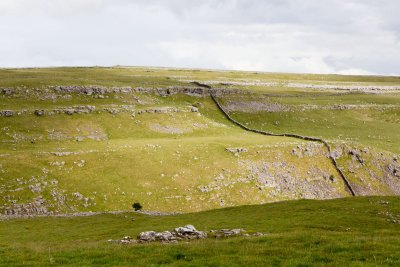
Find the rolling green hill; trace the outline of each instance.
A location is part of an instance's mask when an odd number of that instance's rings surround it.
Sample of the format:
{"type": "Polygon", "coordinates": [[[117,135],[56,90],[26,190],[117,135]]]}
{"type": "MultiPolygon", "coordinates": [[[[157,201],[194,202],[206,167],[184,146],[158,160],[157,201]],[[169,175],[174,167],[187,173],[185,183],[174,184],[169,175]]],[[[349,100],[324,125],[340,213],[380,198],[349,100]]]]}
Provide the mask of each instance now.
{"type": "Polygon", "coordinates": [[[400,150],[400,77],[316,75],[287,74],[121,67],[107,68],[94,67],[90,68],[0,69],[0,213],[13,216],[99,211],[130,210],[133,202],[140,202],[146,210],[188,212],[293,199],[323,199],[349,196],[343,181],[329,159],[326,148],[319,143],[284,137],[271,137],[245,131],[226,119],[209,96],[213,91],[232,117],[251,127],[275,133],[293,133],[321,138],[331,144],[340,168],[348,179],[357,195],[400,195],[400,166],[398,161],[400,150]],[[200,86],[192,81],[199,81],[207,86],[200,86]]]}

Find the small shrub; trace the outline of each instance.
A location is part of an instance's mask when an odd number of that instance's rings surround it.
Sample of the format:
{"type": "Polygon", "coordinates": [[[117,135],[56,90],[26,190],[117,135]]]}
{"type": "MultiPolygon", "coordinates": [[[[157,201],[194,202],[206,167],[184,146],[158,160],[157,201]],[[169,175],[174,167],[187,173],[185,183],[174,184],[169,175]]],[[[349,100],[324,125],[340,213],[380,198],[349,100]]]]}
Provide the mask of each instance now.
{"type": "Polygon", "coordinates": [[[132,206],[135,211],[138,211],[142,209],[142,205],[140,203],[136,202],[132,204],[132,206]]]}

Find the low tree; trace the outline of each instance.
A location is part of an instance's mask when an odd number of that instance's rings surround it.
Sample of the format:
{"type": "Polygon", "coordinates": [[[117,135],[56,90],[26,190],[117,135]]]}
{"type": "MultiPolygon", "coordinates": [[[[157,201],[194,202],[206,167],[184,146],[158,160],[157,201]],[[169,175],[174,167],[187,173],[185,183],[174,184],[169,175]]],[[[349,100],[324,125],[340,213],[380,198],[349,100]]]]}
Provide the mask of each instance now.
{"type": "Polygon", "coordinates": [[[142,205],[140,203],[136,202],[132,204],[132,206],[135,211],[138,211],[142,209],[142,205]]]}

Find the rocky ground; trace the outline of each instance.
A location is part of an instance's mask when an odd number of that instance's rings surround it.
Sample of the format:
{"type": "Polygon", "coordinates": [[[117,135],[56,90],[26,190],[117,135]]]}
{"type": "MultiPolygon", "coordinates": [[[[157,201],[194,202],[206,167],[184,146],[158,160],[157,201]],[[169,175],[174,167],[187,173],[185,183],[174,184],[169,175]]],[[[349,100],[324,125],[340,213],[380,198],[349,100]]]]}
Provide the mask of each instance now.
{"type": "Polygon", "coordinates": [[[187,225],[178,227],[170,231],[157,232],[155,231],[148,231],[142,232],[138,235],[136,239],[129,236],[126,236],[119,240],[115,240],[109,239],[108,242],[123,244],[128,244],[147,243],[151,242],[172,243],[176,243],[185,241],[189,241],[199,239],[213,238],[238,237],[264,236],[264,233],[256,232],[251,234],[247,233],[244,229],[224,229],[204,231],[199,231],[192,225],[187,225]]]}

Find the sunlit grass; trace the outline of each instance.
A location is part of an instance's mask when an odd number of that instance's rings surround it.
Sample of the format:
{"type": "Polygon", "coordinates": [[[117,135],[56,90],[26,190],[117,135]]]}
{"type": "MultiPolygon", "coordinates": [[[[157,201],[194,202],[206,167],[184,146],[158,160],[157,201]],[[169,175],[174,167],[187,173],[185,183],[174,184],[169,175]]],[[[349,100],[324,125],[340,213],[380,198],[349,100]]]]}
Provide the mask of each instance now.
{"type": "Polygon", "coordinates": [[[71,266],[76,265],[114,265],[139,265],[143,266],[164,264],[176,266],[190,265],[195,266],[211,266],[278,265],[291,266],[295,265],[332,266],[395,266],[400,264],[399,243],[399,235],[400,225],[392,222],[386,214],[399,214],[400,203],[398,198],[390,197],[357,198],[323,201],[294,201],[255,206],[247,206],[197,213],[160,217],[150,217],[133,213],[113,215],[99,215],[86,217],[20,219],[0,222],[0,254],[0,264],[10,266],[24,264],[39,266],[55,264],[71,266]],[[128,246],[107,243],[107,239],[117,239],[127,235],[136,236],[139,232],[147,230],[163,231],[191,223],[201,230],[228,228],[243,228],[249,231],[257,231],[267,233],[264,237],[193,241],[189,243],[136,245],[128,246]]]}

